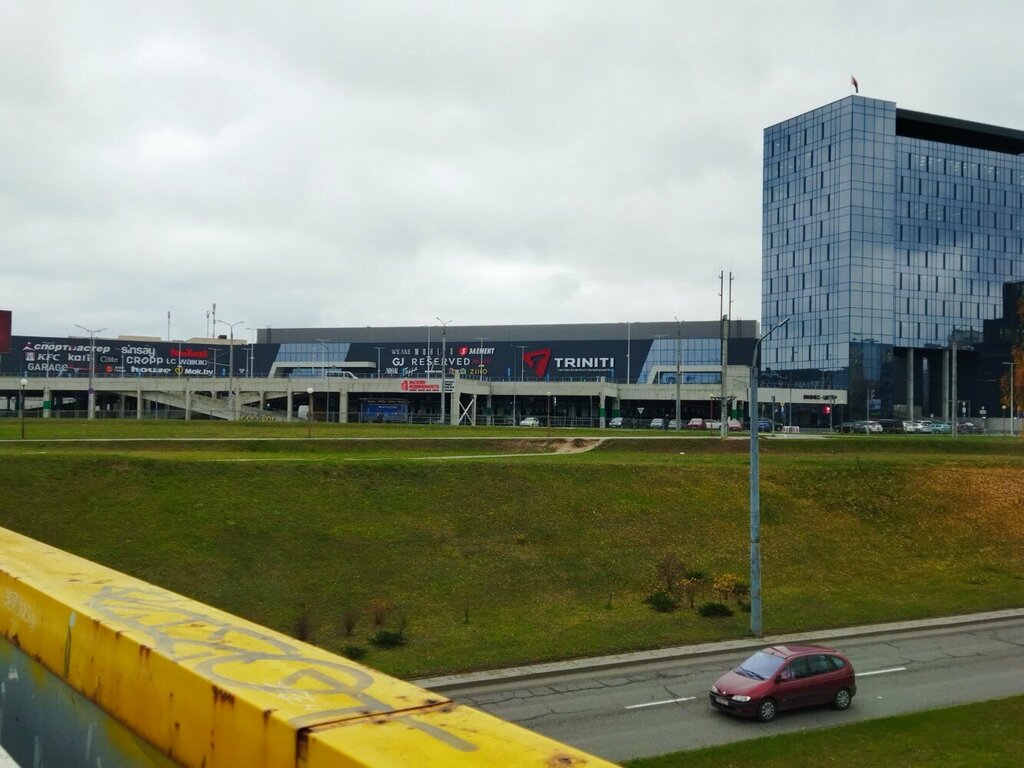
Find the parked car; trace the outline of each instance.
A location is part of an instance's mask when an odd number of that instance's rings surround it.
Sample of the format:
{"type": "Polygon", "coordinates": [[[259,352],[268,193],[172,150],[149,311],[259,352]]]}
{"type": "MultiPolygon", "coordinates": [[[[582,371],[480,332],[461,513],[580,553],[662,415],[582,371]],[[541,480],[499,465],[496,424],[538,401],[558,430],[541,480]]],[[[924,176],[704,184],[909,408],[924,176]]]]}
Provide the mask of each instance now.
{"type": "Polygon", "coordinates": [[[727,429],[730,431],[737,431],[742,430],[743,426],[739,420],[733,419],[729,419],[727,422],[727,429]]]}
{"type": "Polygon", "coordinates": [[[661,418],[655,418],[650,421],[649,428],[660,429],[664,429],[666,425],[665,419],[661,418]]]}
{"type": "Polygon", "coordinates": [[[619,416],[618,417],[614,417],[609,420],[607,426],[611,428],[621,428],[624,426],[624,422],[623,417],[619,416]]]}
{"type": "Polygon", "coordinates": [[[720,430],[721,426],[721,422],[717,420],[704,420],[704,428],[711,430],[720,430]]]}
{"type": "Polygon", "coordinates": [[[983,434],[984,430],[982,426],[973,422],[968,420],[966,420],[957,422],[957,432],[960,434],[983,434]]]}
{"type": "Polygon", "coordinates": [[[524,427],[540,427],[540,421],[538,417],[526,417],[519,422],[519,426],[524,427]]]}
{"type": "Polygon", "coordinates": [[[929,424],[931,434],[950,434],[952,430],[951,423],[944,421],[931,421],[929,424]]]}
{"type": "Polygon", "coordinates": [[[700,418],[691,418],[687,424],[687,429],[704,429],[704,419],[700,418]]]}
{"type": "Polygon", "coordinates": [[[758,651],[732,670],[723,675],[710,687],[709,698],[711,706],[730,714],[753,717],[765,722],[773,720],[779,711],[829,703],[837,710],[848,709],[857,690],[853,665],[844,654],[834,649],[818,646],[792,645],[777,645],[758,651]]]}
{"type": "Polygon", "coordinates": [[[675,419],[671,419],[668,424],[668,430],[674,430],[678,429],[680,424],[680,420],[675,419]]]}

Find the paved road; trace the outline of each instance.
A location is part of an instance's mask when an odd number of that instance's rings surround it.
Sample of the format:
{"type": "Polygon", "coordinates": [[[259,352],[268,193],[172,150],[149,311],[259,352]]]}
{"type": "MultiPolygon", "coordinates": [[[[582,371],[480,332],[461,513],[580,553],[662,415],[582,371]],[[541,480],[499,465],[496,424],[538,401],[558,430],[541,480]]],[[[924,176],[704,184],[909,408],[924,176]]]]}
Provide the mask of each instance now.
{"type": "Polygon", "coordinates": [[[716,677],[748,654],[735,651],[685,660],[653,661],[643,665],[600,671],[580,671],[540,678],[445,690],[446,695],[613,761],[845,723],[872,718],[1024,693],[1024,617],[981,625],[927,629],[830,641],[848,653],[858,673],[858,694],[851,709],[841,713],[825,707],[783,714],[771,725],[733,718],[709,708],[706,691],[716,677]]]}

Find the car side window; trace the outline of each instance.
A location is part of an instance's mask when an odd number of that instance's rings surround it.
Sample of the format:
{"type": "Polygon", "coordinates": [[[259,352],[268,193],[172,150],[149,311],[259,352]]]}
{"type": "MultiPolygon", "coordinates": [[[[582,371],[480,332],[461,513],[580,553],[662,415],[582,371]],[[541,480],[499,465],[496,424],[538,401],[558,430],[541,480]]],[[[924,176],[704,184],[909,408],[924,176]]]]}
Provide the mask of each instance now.
{"type": "Polygon", "coordinates": [[[827,656],[823,655],[816,655],[808,657],[809,671],[809,675],[817,675],[832,671],[832,666],[827,656]]]}
{"type": "Polygon", "coordinates": [[[798,679],[807,677],[809,673],[808,668],[808,659],[804,657],[793,660],[786,669],[786,673],[783,679],[798,679]]]}
{"type": "Polygon", "coordinates": [[[828,656],[827,658],[833,670],[837,670],[841,669],[845,666],[845,662],[841,658],[834,656],[828,656]]]}

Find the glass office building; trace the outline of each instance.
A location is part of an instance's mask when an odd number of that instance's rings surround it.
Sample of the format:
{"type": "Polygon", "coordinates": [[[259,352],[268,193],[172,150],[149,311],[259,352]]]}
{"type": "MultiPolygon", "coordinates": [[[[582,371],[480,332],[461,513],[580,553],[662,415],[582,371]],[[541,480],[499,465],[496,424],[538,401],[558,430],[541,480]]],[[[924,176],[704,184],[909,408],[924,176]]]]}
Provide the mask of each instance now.
{"type": "Polygon", "coordinates": [[[959,385],[976,406],[986,397],[999,409],[992,383],[980,381],[972,358],[985,322],[1003,317],[1004,284],[1024,280],[1024,196],[1024,132],[900,109],[892,102],[852,95],[764,130],[762,286],[762,331],[789,319],[764,345],[762,364],[767,379],[795,380],[802,386],[829,386],[848,390],[852,417],[950,414],[951,360],[956,359],[959,385]]]}

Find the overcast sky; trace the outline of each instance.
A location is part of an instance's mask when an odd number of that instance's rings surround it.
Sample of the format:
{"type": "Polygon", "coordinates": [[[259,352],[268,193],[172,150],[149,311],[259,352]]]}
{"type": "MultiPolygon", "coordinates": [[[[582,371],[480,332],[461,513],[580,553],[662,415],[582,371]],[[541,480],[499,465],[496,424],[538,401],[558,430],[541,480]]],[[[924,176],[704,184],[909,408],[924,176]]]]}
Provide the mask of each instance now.
{"type": "Polygon", "coordinates": [[[1024,129],[1023,2],[879,2],[451,2],[228,2],[60,2],[0,0],[0,307],[14,310],[14,334],[72,335],[78,324],[116,334],[167,335],[167,311],[172,339],[206,335],[210,305],[244,337],[255,327],[426,325],[438,316],[456,325],[713,319],[719,313],[718,274],[734,272],[734,318],[760,319],[761,133],[766,126],[851,94],[851,72],[865,95],[894,101],[904,108],[1024,129]]]}

